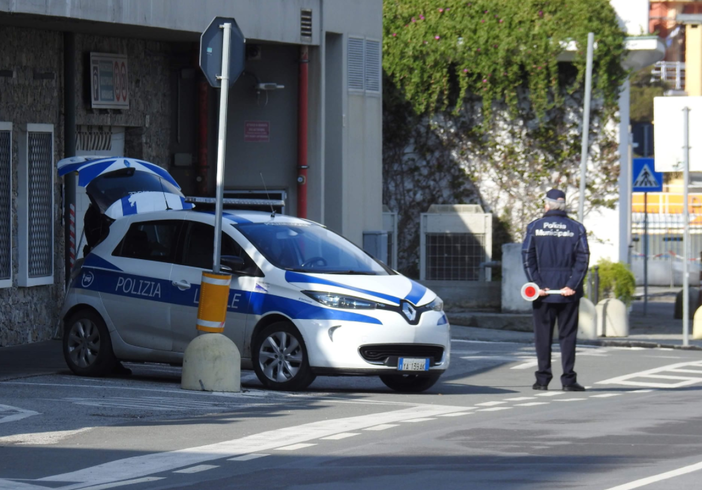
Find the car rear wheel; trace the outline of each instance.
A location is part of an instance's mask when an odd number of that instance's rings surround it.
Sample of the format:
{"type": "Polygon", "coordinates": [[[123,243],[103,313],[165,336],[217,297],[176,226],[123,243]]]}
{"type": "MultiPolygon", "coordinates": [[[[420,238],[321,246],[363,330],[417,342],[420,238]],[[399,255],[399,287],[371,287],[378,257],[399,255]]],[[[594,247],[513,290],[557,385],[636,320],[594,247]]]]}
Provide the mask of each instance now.
{"type": "Polygon", "coordinates": [[[388,387],[398,392],[411,393],[417,393],[422,392],[432,387],[437,382],[441,375],[441,373],[422,376],[409,374],[399,375],[381,375],[380,380],[388,387]]]}
{"type": "Polygon", "coordinates": [[[262,329],[255,338],[252,348],[254,371],[261,382],[270,389],[295,391],[304,389],[314,381],[315,377],[310,368],[306,348],[301,335],[295,327],[287,322],[276,322],[262,329]]]}
{"type": "Polygon", "coordinates": [[[83,376],[101,377],[111,373],[117,365],[117,360],[114,355],[108,330],[102,318],[94,310],[84,309],[73,314],[65,323],[63,339],[63,350],[65,361],[73,373],[83,376]]]}

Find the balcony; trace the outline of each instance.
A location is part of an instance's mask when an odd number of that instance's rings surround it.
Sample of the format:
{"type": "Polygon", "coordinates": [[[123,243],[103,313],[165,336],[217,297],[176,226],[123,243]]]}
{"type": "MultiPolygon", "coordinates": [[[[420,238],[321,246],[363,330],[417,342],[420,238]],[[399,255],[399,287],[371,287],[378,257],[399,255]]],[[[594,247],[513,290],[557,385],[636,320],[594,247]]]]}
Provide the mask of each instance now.
{"type": "Polygon", "coordinates": [[[653,67],[651,73],[651,82],[657,81],[655,82],[661,81],[666,83],[670,91],[681,92],[685,90],[685,79],[686,75],[685,64],[684,62],[680,62],[658,61],[653,67]]]}

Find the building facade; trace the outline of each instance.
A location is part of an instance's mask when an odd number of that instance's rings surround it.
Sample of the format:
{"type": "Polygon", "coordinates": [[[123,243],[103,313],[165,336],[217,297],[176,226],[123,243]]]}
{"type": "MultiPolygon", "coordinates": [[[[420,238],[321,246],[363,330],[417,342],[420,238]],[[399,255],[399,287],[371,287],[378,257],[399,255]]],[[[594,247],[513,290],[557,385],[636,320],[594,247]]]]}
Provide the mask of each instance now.
{"type": "Polygon", "coordinates": [[[0,347],[49,339],[55,334],[70,260],[80,256],[80,224],[86,201],[81,189],[57,176],[56,161],[72,155],[120,155],[147,160],[165,167],[176,179],[186,195],[215,195],[219,91],[208,86],[198,65],[200,35],[215,17],[234,18],[246,39],[244,70],[229,92],[224,190],[226,195],[273,195],[285,198],[285,214],[301,215],[323,223],[361,246],[364,232],[382,229],[381,147],[382,127],[381,72],[382,0],[303,0],[176,0],[112,1],[106,9],[79,0],[0,3],[0,347]],[[75,246],[71,247],[73,213],[76,221],[75,246]]]}

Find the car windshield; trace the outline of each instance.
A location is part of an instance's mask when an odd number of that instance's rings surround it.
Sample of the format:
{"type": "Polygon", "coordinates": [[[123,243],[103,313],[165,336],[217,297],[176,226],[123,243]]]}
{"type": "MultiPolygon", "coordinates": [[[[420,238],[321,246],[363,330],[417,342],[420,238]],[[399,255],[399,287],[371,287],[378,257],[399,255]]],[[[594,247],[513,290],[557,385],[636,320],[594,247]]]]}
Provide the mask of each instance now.
{"type": "Polygon", "coordinates": [[[290,271],[335,274],[389,275],[394,273],[391,269],[373,258],[346,239],[323,227],[312,223],[298,222],[285,222],[249,223],[234,225],[274,266],[290,271]]]}

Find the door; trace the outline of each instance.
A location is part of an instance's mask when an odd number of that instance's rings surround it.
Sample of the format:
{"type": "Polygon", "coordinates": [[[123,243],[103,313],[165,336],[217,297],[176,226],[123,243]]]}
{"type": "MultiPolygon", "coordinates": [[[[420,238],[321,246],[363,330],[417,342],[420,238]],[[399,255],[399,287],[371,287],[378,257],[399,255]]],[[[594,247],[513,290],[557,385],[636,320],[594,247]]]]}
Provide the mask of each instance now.
{"type": "Polygon", "coordinates": [[[110,257],[110,261],[120,270],[114,291],[110,293],[101,293],[104,306],[123,340],[131,345],[146,348],[167,351],[172,350],[172,338],[170,328],[170,304],[172,300],[172,290],[170,279],[180,227],[181,220],[139,221],[132,223],[125,235],[110,257]]]}
{"type": "MultiPolygon", "coordinates": [[[[193,221],[185,221],[177,258],[171,273],[173,304],[172,310],[173,350],[182,353],[197,334],[196,325],[202,271],[212,271],[213,263],[213,248],[214,226],[208,223],[193,221]]],[[[249,344],[245,337],[246,323],[249,307],[250,294],[255,284],[255,277],[262,275],[253,261],[233,238],[223,231],[222,236],[221,255],[233,255],[243,258],[246,265],[243,270],[232,275],[224,333],[228,337],[235,343],[242,357],[248,357],[249,344]]]]}

